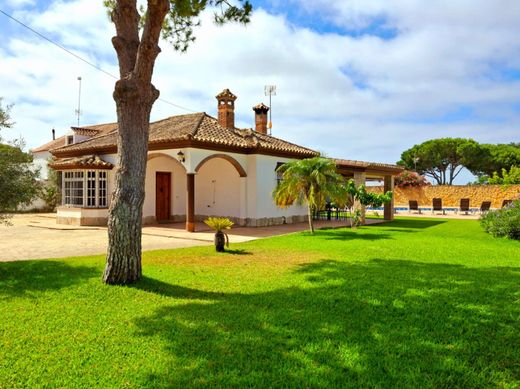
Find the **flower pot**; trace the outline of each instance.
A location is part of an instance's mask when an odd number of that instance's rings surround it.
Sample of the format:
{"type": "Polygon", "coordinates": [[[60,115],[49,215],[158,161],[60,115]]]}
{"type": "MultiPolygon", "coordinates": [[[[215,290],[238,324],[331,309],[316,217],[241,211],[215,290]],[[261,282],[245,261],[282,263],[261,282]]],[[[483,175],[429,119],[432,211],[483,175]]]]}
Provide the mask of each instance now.
{"type": "Polygon", "coordinates": [[[217,252],[224,252],[225,250],[225,244],[226,240],[225,239],[225,235],[222,231],[218,231],[215,235],[214,239],[215,247],[217,252]]]}

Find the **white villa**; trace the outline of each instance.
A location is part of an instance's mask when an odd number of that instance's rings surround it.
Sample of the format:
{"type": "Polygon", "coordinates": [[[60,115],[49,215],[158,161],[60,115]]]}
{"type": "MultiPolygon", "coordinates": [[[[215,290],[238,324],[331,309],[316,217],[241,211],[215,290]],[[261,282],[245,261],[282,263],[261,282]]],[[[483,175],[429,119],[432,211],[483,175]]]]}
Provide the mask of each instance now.
{"type": "MultiPolygon", "coordinates": [[[[275,206],[271,195],[279,179],[276,172],[277,167],[288,161],[316,156],[317,152],[308,148],[296,145],[269,135],[267,129],[267,115],[269,108],[262,103],[252,108],[255,113],[255,129],[236,129],[234,121],[234,107],[236,96],[226,89],[216,96],[218,103],[218,119],[203,113],[173,116],[150,124],[149,145],[143,217],[144,224],[168,222],[186,222],[187,231],[195,231],[195,222],[203,220],[209,216],[226,216],[241,226],[264,226],[305,221],[306,209],[297,205],[283,210],[275,206]]],[[[49,156],[53,157],[50,167],[62,173],[62,205],[57,208],[57,223],[81,225],[104,225],[107,221],[110,198],[114,188],[114,172],[117,167],[117,123],[72,128],[71,133],[32,150],[36,160],[46,160],[49,156]]],[[[347,177],[353,177],[359,185],[370,179],[384,180],[386,190],[393,190],[393,177],[402,170],[394,165],[336,159],[338,172],[347,177]]],[[[393,203],[385,206],[385,219],[393,219],[393,203]]]]}

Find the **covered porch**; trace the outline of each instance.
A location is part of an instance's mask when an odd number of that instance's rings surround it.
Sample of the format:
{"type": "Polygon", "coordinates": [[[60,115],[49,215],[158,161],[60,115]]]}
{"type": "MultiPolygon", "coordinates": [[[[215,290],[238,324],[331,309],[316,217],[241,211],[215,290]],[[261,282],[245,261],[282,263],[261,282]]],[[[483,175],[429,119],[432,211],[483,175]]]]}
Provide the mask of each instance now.
{"type": "MultiPolygon", "coordinates": [[[[371,162],[340,159],[335,159],[337,172],[347,179],[353,179],[356,186],[366,185],[372,182],[383,182],[384,192],[394,191],[394,177],[403,171],[403,168],[395,165],[371,162]]],[[[393,220],[395,215],[394,196],[392,196],[391,202],[384,205],[384,220],[389,221],[393,220]]],[[[366,208],[361,204],[358,203],[353,206],[361,211],[362,219],[362,223],[366,225],[366,208]]]]}

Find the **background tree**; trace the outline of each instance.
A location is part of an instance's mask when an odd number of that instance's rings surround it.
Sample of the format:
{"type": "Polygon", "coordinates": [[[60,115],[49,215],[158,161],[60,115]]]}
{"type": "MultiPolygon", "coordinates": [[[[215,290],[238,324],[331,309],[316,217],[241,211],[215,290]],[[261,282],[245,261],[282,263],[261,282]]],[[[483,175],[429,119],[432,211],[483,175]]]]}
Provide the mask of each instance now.
{"type": "Polygon", "coordinates": [[[106,265],[103,277],[104,283],[115,284],[123,284],[135,282],[141,277],[141,241],[142,207],[144,200],[144,187],[148,147],[149,122],[152,106],[159,96],[159,91],[152,85],[151,81],[156,58],[161,51],[158,44],[161,37],[170,42],[176,50],[185,51],[194,39],[193,28],[199,25],[198,17],[205,8],[215,6],[214,20],[218,25],[230,21],[247,23],[252,10],[250,2],[239,0],[239,6],[232,5],[228,0],[148,0],[146,9],[138,9],[136,0],[105,0],[111,19],[115,25],[116,36],[111,39],[118,58],[120,79],[116,82],[113,97],[116,103],[118,127],[118,138],[117,142],[118,158],[115,179],[115,188],[109,210],[108,225],[109,244],[106,265]]]}
{"type": "Polygon", "coordinates": [[[34,198],[38,195],[40,187],[38,182],[39,172],[32,167],[32,156],[22,151],[22,144],[18,142],[12,145],[4,144],[0,144],[0,223],[10,225],[10,218],[9,213],[15,211],[21,206],[30,204],[34,198]]]}
{"type": "Polygon", "coordinates": [[[515,185],[520,184],[520,166],[512,166],[509,171],[503,168],[500,175],[496,172],[493,173],[493,176],[488,178],[487,182],[488,184],[503,185],[515,185]]]}
{"type": "Polygon", "coordinates": [[[513,144],[481,144],[471,151],[473,157],[468,159],[466,162],[466,167],[475,175],[479,177],[484,177],[484,182],[487,181],[487,177],[491,177],[496,173],[500,178],[503,170],[509,171],[514,166],[520,166],[520,148],[517,144],[511,143],[513,144]]]}
{"type": "MultiPolygon", "coordinates": [[[[0,135],[0,224],[10,225],[10,217],[8,213],[17,210],[19,206],[30,204],[33,199],[37,196],[40,187],[37,179],[40,173],[32,167],[32,156],[22,151],[23,145],[23,141],[15,141],[10,144],[3,144],[0,135]]],[[[2,107],[2,98],[0,98],[0,129],[5,128],[10,128],[15,124],[11,121],[10,114],[11,104],[4,108],[2,107]]]]}
{"type": "Polygon", "coordinates": [[[327,158],[317,157],[284,163],[276,171],[282,173],[282,179],[279,185],[273,192],[273,199],[278,206],[284,208],[294,204],[303,205],[307,205],[307,209],[309,228],[310,232],[314,234],[313,216],[313,212],[324,207],[328,198],[334,198],[343,179],[342,176],[336,173],[336,166],[334,162],[327,158]]]}
{"type": "MultiPolygon", "coordinates": [[[[10,114],[11,105],[8,105],[8,106],[4,108],[2,104],[2,99],[0,96],[0,129],[5,128],[10,128],[14,125],[11,121],[10,114]]],[[[2,139],[0,135],[0,142],[1,140],[2,139]]]]}
{"type": "Polygon", "coordinates": [[[416,170],[419,174],[423,174],[433,179],[440,185],[452,185],[454,180],[463,168],[472,159],[476,157],[478,148],[478,143],[470,139],[456,138],[441,138],[427,141],[423,143],[416,145],[402,153],[401,158],[398,164],[409,170],[416,170]]]}

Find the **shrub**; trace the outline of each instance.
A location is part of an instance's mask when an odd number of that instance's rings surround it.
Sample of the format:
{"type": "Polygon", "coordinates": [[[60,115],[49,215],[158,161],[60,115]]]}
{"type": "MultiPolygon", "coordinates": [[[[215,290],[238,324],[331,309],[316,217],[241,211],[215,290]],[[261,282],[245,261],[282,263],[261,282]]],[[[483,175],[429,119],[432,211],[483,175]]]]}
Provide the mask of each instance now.
{"type": "Polygon", "coordinates": [[[505,208],[493,211],[489,211],[480,218],[480,221],[485,231],[496,237],[506,237],[511,239],[520,240],[520,200],[515,200],[511,205],[505,208]]]}
{"type": "Polygon", "coordinates": [[[423,176],[417,173],[412,171],[405,170],[399,174],[395,178],[395,185],[398,187],[413,187],[428,186],[432,184],[423,176]]]}
{"type": "Polygon", "coordinates": [[[494,172],[492,177],[488,178],[487,182],[490,184],[496,184],[509,185],[520,184],[520,167],[516,166],[512,166],[508,172],[506,169],[502,169],[501,177],[497,172],[494,172]]]}

